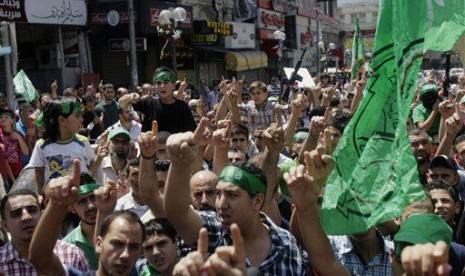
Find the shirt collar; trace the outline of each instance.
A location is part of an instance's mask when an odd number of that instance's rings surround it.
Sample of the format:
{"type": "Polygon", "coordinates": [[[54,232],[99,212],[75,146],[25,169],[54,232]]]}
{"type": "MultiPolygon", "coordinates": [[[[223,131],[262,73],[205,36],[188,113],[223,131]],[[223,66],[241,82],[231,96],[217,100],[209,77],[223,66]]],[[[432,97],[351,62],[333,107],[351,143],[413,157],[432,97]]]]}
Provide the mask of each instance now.
{"type": "Polygon", "coordinates": [[[19,253],[14,247],[11,242],[9,242],[0,248],[0,263],[7,263],[12,261],[16,259],[17,260],[21,262],[27,262],[27,260],[21,257],[19,253]]]}
{"type": "MultiPolygon", "coordinates": [[[[345,235],[347,236],[343,236],[344,238],[344,242],[343,242],[341,250],[340,249],[341,254],[346,254],[352,252],[350,251],[355,251],[355,250],[352,243],[351,242],[349,236],[345,235]]],[[[390,242],[384,239],[381,234],[377,231],[376,232],[376,236],[378,241],[382,240],[383,244],[383,252],[389,254],[391,249],[392,249],[392,246],[390,246],[390,242]]]]}

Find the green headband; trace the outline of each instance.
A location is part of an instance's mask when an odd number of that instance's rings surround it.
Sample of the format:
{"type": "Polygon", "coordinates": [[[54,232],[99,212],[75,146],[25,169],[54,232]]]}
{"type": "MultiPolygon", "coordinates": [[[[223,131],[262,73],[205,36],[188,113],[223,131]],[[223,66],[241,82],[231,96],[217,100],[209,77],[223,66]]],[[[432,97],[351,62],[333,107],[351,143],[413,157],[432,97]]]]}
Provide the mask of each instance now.
{"type": "Polygon", "coordinates": [[[35,125],[39,127],[44,127],[44,119],[43,121],[44,113],[42,112],[41,111],[35,120],[35,125]]]}
{"type": "MultiPolygon", "coordinates": [[[[60,108],[62,116],[63,115],[67,115],[71,113],[71,107],[72,103],[70,102],[64,102],[60,104],[60,108]]],[[[73,106],[73,113],[81,113],[82,111],[82,107],[80,103],[81,102],[75,102],[73,106]]]]}
{"type": "Polygon", "coordinates": [[[245,190],[252,196],[254,196],[260,193],[266,196],[266,186],[259,178],[245,170],[242,169],[235,166],[229,165],[223,169],[219,178],[219,181],[229,182],[234,184],[245,190]]]}
{"type": "Polygon", "coordinates": [[[307,135],[308,137],[308,133],[306,132],[301,132],[303,131],[299,132],[298,132],[294,135],[293,140],[295,142],[299,142],[299,140],[303,140],[306,139],[307,135]]]}
{"type": "Polygon", "coordinates": [[[153,83],[168,81],[173,82],[177,81],[175,76],[172,72],[165,70],[166,71],[162,71],[157,74],[153,76],[153,83]]]}
{"type": "Polygon", "coordinates": [[[84,184],[86,185],[81,185],[79,188],[79,194],[81,195],[86,194],[95,190],[99,188],[100,187],[97,183],[93,182],[95,183],[84,184]]]}

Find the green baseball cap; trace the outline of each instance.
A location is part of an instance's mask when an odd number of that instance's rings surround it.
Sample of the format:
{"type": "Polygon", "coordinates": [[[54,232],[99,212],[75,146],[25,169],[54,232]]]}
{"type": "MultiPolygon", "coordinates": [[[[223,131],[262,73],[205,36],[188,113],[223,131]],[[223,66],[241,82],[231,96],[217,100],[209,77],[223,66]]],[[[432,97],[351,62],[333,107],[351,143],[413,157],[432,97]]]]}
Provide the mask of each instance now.
{"type": "Polygon", "coordinates": [[[394,237],[394,254],[400,258],[403,249],[408,245],[417,244],[435,243],[439,241],[444,241],[447,245],[451,245],[453,232],[447,223],[436,214],[424,213],[410,215],[402,225],[399,231],[394,237]]]}
{"type": "Polygon", "coordinates": [[[436,85],[432,84],[424,84],[424,85],[420,87],[420,92],[419,90],[420,95],[423,95],[429,93],[438,93],[439,88],[436,85]]]}
{"type": "Polygon", "coordinates": [[[115,137],[119,135],[122,135],[130,139],[130,135],[128,131],[121,126],[118,126],[116,127],[110,131],[108,139],[111,140],[115,137]]]}

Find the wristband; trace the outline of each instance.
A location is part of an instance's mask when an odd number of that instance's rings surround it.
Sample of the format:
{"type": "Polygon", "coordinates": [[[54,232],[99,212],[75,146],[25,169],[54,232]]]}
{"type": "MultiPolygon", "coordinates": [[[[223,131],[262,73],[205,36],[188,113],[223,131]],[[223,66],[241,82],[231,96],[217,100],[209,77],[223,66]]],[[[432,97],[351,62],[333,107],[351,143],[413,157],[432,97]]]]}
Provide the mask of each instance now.
{"type": "Polygon", "coordinates": [[[144,156],[142,153],[140,155],[142,158],[147,160],[154,159],[156,155],[156,153],[149,157],[144,156]]]}

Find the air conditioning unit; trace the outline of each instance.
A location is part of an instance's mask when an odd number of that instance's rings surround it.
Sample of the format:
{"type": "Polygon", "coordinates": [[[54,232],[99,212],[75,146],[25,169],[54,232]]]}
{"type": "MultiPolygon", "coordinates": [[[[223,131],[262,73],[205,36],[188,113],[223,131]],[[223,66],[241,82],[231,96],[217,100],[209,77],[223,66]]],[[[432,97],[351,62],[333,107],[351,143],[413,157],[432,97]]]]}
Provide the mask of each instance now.
{"type": "Polygon", "coordinates": [[[38,62],[38,69],[55,69],[60,68],[61,60],[60,56],[61,58],[60,48],[58,44],[49,44],[45,45],[41,45],[37,46],[36,50],[36,54],[38,62]]]}

